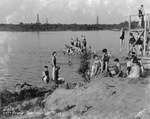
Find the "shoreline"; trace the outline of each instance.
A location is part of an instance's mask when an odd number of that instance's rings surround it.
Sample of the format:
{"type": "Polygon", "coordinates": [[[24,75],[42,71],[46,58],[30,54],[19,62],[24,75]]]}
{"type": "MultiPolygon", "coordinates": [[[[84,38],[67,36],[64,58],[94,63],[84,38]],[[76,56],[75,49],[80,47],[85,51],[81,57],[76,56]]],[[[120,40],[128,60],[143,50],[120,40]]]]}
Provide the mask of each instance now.
{"type": "MultiPolygon", "coordinates": [[[[8,104],[5,109],[9,111],[11,110],[15,110],[16,112],[14,112],[14,116],[10,117],[11,116],[6,116],[6,119],[10,118],[11,119],[20,119],[31,118],[36,119],[37,117],[41,119],[51,118],[54,119],[57,117],[64,119],[71,117],[73,118],[77,117],[80,119],[85,119],[88,117],[92,117],[91,119],[95,116],[95,118],[101,117],[103,119],[107,118],[111,115],[116,119],[121,119],[118,117],[122,117],[122,119],[128,119],[139,114],[142,110],[140,109],[142,108],[146,111],[139,116],[148,115],[148,113],[146,110],[149,110],[148,106],[149,102],[148,99],[149,89],[148,91],[149,83],[149,78],[141,79],[118,78],[111,78],[107,77],[105,78],[99,77],[95,79],[94,79],[89,83],[70,84],[70,88],[63,84],[61,85],[57,88],[53,85],[54,90],[50,92],[45,93],[42,97],[36,97],[29,99],[25,99],[21,101],[14,103],[8,104]],[[125,107],[129,109],[128,112],[125,108],[125,107]],[[115,111],[110,109],[115,108],[115,111]],[[100,111],[101,109],[101,113],[97,113],[100,111]],[[117,113],[118,110],[121,113],[117,113]],[[116,115],[112,114],[116,112],[116,115]],[[129,114],[124,114],[124,113],[128,113],[129,114]],[[17,110],[21,110],[17,112],[17,110]],[[118,100],[117,102],[115,101],[118,100]],[[12,107],[15,106],[17,107],[12,107]]],[[[0,115],[4,117],[4,112],[2,112],[1,111],[0,115]]],[[[40,90],[45,90],[43,86],[40,90]]],[[[39,90],[37,86],[37,88],[35,89],[39,90]]],[[[6,115],[10,113],[5,113],[6,115]]],[[[148,118],[143,118],[146,119],[148,118]]],[[[4,107],[3,110],[4,111],[4,107]]]]}

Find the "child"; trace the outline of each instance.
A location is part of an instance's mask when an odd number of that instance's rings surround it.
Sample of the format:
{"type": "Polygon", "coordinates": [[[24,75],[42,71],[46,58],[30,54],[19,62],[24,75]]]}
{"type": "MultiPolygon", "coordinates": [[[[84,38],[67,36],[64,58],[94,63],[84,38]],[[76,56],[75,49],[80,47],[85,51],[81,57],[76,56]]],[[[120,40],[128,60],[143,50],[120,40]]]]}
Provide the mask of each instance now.
{"type": "Polygon", "coordinates": [[[128,57],[125,58],[127,69],[126,67],[126,71],[125,71],[127,76],[130,74],[132,63],[131,64],[131,59],[128,57]]]}
{"type": "Polygon", "coordinates": [[[44,66],[44,68],[42,80],[47,83],[49,83],[50,77],[49,79],[49,75],[48,66],[44,66]]]}
{"type": "Polygon", "coordinates": [[[60,67],[58,66],[57,65],[55,72],[55,77],[56,79],[55,80],[56,84],[63,84],[65,82],[64,78],[61,77],[60,79],[59,74],[60,67]]]}
{"type": "Polygon", "coordinates": [[[94,62],[92,66],[91,75],[92,78],[94,75],[98,75],[100,73],[101,69],[101,64],[102,64],[100,59],[99,59],[98,55],[93,55],[94,62]]]}
{"type": "Polygon", "coordinates": [[[97,67],[96,63],[94,62],[91,69],[91,78],[96,75],[97,67]]]}
{"type": "Polygon", "coordinates": [[[58,80],[59,76],[59,72],[60,68],[61,67],[57,66],[55,72],[55,80],[58,80]]]}
{"type": "Polygon", "coordinates": [[[119,77],[120,76],[122,71],[121,70],[121,65],[118,58],[117,58],[114,60],[115,64],[113,67],[112,65],[113,69],[112,71],[110,71],[113,76],[119,77]]]}
{"type": "Polygon", "coordinates": [[[106,73],[108,70],[108,65],[110,57],[111,56],[109,52],[107,52],[107,49],[103,49],[102,52],[103,53],[102,58],[102,63],[103,61],[101,68],[101,70],[102,68],[101,73],[105,70],[106,73]]]}

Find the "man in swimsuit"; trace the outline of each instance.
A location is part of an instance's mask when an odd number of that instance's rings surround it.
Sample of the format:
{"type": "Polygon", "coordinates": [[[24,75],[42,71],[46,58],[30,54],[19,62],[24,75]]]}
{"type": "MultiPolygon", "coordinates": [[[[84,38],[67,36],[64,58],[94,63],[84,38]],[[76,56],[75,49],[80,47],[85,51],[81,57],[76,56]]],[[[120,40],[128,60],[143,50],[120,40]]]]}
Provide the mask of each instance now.
{"type": "Polygon", "coordinates": [[[139,18],[140,20],[138,26],[144,28],[144,14],[145,16],[144,6],[142,4],[138,10],[139,18]]]}
{"type": "Polygon", "coordinates": [[[122,51],[124,45],[124,41],[125,33],[124,28],[122,26],[120,37],[120,51],[122,51]]]}

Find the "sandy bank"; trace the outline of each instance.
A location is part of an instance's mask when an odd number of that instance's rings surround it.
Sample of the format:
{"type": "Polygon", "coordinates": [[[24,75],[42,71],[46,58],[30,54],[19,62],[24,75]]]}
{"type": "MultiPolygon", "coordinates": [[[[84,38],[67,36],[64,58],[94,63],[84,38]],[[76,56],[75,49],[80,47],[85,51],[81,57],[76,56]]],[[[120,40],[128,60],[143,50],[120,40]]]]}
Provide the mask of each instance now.
{"type": "Polygon", "coordinates": [[[149,100],[150,97],[149,92],[149,83],[148,79],[123,79],[115,78],[104,78],[100,79],[97,79],[88,84],[85,84],[84,86],[77,88],[67,90],[69,89],[60,88],[55,90],[52,94],[48,96],[43,100],[42,99],[43,108],[41,108],[35,111],[32,111],[35,113],[27,113],[19,117],[11,118],[14,119],[23,119],[27,118],[38,119],[89,119],[150,119],[150,115],[149,100]]]}

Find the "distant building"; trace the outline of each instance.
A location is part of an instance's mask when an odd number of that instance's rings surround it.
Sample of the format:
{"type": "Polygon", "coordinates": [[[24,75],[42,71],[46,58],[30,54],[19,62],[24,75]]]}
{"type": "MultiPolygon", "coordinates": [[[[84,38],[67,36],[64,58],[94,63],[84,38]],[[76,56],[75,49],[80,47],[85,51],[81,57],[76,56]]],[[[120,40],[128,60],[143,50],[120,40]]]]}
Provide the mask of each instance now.
{"type": "Polygon", "coordinates": [[[99,17],[97,15],[96,24],[99,25],[99,17]]]}
{"type": "Polygon", "coordinates": [[[40,24],[39,14],[37,14],[37,19],[36,23],[39,24],[40,24]]]}

